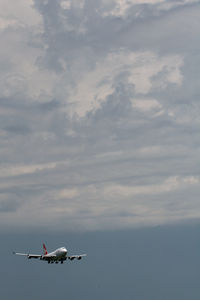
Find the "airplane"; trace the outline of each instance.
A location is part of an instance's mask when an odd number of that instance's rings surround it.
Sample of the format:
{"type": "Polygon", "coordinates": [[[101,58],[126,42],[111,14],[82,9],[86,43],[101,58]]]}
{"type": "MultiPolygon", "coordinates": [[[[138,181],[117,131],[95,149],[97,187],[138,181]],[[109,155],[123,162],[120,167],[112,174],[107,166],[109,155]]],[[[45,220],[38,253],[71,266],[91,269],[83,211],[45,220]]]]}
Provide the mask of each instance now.
{"type": "Polygon", "coordinates": [[[75,259],[79,260],[86,256],[86,254],[76,255],[69,256],[67,253],[68,253],[67,249],[64,247],[59,248],[49,253],[48,254],[47,249],[44,243],[43,244],[43,255],[35,254],[23,253],[13,252],[13,254],[22,256],[26,256],[28,259],[32,259],[33,258],[42,260],[52,264],[54,263],[58,264],[60,262],[62,265],[65,260],[71,260],[71,261],[75,259]]]}

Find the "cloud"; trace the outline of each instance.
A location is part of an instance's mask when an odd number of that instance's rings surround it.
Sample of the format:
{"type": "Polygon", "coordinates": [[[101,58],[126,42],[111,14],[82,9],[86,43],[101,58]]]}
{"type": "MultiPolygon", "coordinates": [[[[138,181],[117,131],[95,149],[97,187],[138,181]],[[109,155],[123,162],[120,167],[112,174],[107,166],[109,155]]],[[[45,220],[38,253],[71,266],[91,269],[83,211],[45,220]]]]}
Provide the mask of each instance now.
{"type": "Polygon", "coordinates": [[[200,11],[197,1],[120,1],[86,0],[82,1],[46,0],[24,1],[20,0],[18,7],[1,0],[0,33],[2,44],[0,52],[0,151],[2,162],[0,169],[1,184],[0,211],[0,222],[2,226],[37,227],[53,226],[60,229],[61,225],[69,230],[90,230],[142,226],[177,222],[199,217],[199,171],[198,167],[199,151],[199,54],[198,27],[200,11]]]}
{"type": "Polygon", "coordinates": [[[136,196],[141,195],[150,195],[166,193],[171,192],[178,189],[182,189],[187,187],[187,185],[199,185],[200,183],[200,182],[199,178],[195,177],[187,177],[185,178],[173,177],[167,179],[162,183],[158,185],[142,186],[132,186],[134,187],[126,186],[116,185],[108,187],[105,189],[105,193],[106,197],[110,198],[110,196],[114,198],[117,196],[124,197],[136,196]]]}
{"type": "Polygon", "coordinates": [[[132,14],[132,16],[136,19],[142,19],[146,17],[152,16],[156,17],[163,13],[177,8],[191,5],[200,2],[197,0],[187,1],[189,0],[182,1],[154,0],[120,0],[113,0],[105,1],[106,0],[103,1],[105,5],[107,4],[108,9],[104,15],[105,16],[125,17],[132,14]]]}
{"type": "Polygon", "coordinates": [[[76,197],[79,195],[78,191],[76,189],[62,189],[64,190],[60,190],[57,197],[59,198],[57,199],[68,199],[76,197]]]}
{"type": "Polygon", "coordinates": [[[140,111],[145,113],[146,112],[148,113],[153,110],[154,111],[156,112],[156,115],[164,112],[161,109],[162,107],[158,101],[154,99],[133,99],[132,102],[133,108],[135,108],[140,111]]]}
{"type": "Polygon", "coordinates": [[[79,117],[83,117],[90,111],[94,111],[100,107],[102,101],[106,101],[108,96],[114,93],[116,84],[120,82],[124,82],[132,88],[132,93],[144,95],[148,94],[153,88],[152,79],[156,77],[159,74],[166,73],[163,77],[158,79],[156,83],[161,82],[159,84],[160,88],[166,88],[169,83],[180,85],[182,81],[182,77],[180,69],[182,65],[182,58],[177,56],[162,57],[157,57],[151,53],[146,53],[128,52],[123,50],[118,53],[110,54],[96,65],[96,68],[90,72],[83,78],[69,97],[69,102],[72,103],[70,109],[71,115],[75,114],[79,117]]]}
{"type": "MultiPolygon", "coordinates": [[[[42,171],[43,170],[52,169],[56,167],[58,165],[55,163],[51,163],[47,164],[30,165],[18,166],[6,167],[2,168],[1,166],[1,174],[0,176],[5,177],[18,176],[23,175],[30,174],[42,171]]],[[[65,163],[66,165],[66,162],[65,163]]]]}
{"type": "Polygon", "coordinates": [[[25,1],[27,0],[19,0],[16,6],[4,0],[2,0],[0,4],[0,12],[1,10],[0,19],[0,30],[5,30],[5,29],[10,27],[14,27],[15,29],[19,27],[25,27],[27,26],[34,27],[39,25],[37,24],[41,22],[41,18],[37,11],[33,9],[33,4],[35,3],[31,0],[25,1]]]}

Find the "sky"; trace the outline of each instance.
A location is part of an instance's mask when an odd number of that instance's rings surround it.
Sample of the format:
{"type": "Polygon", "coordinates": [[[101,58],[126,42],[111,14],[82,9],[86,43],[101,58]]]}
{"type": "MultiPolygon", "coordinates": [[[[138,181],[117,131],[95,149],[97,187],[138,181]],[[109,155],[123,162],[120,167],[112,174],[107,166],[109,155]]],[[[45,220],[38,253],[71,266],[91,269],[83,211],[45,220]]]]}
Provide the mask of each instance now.
{"type": "MultiPolygon", "coordinates": [[[[200,173],[199,167],[200,141],[199,137],[200,113],[199,99],[200,91],[199,77],[200,51],[199,31],[200,21],[200,0],[24,0],[12,1],[0,0],[0,160],[0,234],[6,259],[2,262],[2,266],[10,265],[10,247],[20,251],[40,251],[43,238],[52,249],[70,244],[73,250],[94,252],[93,261],[89,260],[66,270],[66,279],[69,280],[71,274],[74,288],[81,283],[80,293],[74,294],[70,287],[70,297],[76,300],[86,294],[85,299],[99,299],[106,296],[102,293],[107,290],[106,299],[122,299],[123,289],[127,292],[126,299],[163,299],[164,291],[167,300],[188,299],[190,289],[186,291],[186,282],[194,284],[193,299],[199,299],[200,291],[195,284],[198,273],[195,266],[194,240],[189,240],[199,231],[200,207],[199,195],[200,189],[200,173]],[[162,270],[163,277],[159,277],[161,263],[169,270],[168,261],[176,261],[171,250],[166,261],[165,237],[169,244],[174,247],[178,263],[173,268],[177,282],[178,290],[172,289],[173,279],[162,270]],[[152,261],[148,262],[139,246],[149,246],[149,236],[160,249],[151,248],[152,261]],[[189,257],[194,255],[191,266],[181,255],[180,261],[176,251],[183,251],[186,245],[189,257]],[[180,278],[176,272],[183,264],[193,276],[180,278]],[[93,271],[101,285],[100,291],[93,284],[90,295],[89,282],[92,277],[93,271]],[[136,279],[137,287],[133,292],[131,285],[122,274],[126,272],[136,279]],[[102,268],[103,258],[95,259],[102,254],[107,257],[104,243],[111,259],[102,268]],[[124,266],[118,258],[118,250],[129,257],[124,266]],[[78,284],[74,282],[77,272],[84,277],[83,283],[78,277],[78,284]],[[144,239],[143,244],[136,245],[136,257],[134,243],[144,239]],[[109,291],[108,276],[113,279],[109,291]],[[175,241],[179,234],[184,241],[175,241]],[[120,276],[115,279],[118,266],[120,276]],[[167,281],[171,292],[167,294],[167,281]],[[113,239],[116,249],[109,241],[113,239]],[[107,264],[112,271],[107,273],[107,264]],[[120,281],[123,286],[119,293],[120,281]],[[144,279],[142,270],[146,270],[144,279]]],[[[12,264],[17,267],[14,273],[11,266],[3,281],[6,289],[1,292],[4,299],[13,299],[12,293],[7,291],[8,283],[13,282],[17,271],[21,270],[18,280],[27,283],[24,293],[20,292],[21,285],[15,282],[17,299],[24,300],[32,290],[26,272],[34,279],[39,271],[45,276],[45,267],[31,262],[32,274],[26,261],[12,259],[12,264]]],[[[32,299],[43,299],[47,288],[47,278],[44,285],[40,284],[39,294],[32,299]]],[[[47,291],[51,300],[57,294],[47,291]]],[[[62,294],[58,283],[60,296],[65,296],[66,288],[62,294]]],[[[53,283],[55,278],[48,278],[53,283]]]]}
{"type": "Polygon", "coordinates": [[[200,262],[199,258],[200,248],[200,241],[199,237],[200,225],[195,224],[162,226],[125,230],[77,233],[72,233],[52,235],[52,233],[42,232],[0,234],[1,244],[0,269],[1,286],[0,295],[2,299],[8,300],[12,299],[23,300],[28,299],[33,300],[52,299],[93,299],[98,300],[102,299],[129,300],[135,299],[140,300],[157,300],[162,299],[185,300],[189,299],[198,300],[200,295],[199,279],[200,275],[200,262]],[[65,245],[70,253],[79,253],[83,250],[87,251],[88,256],[80,261],[71,261],[56,265],[36,260],[28,260],[23,257],[11,255],[11,248],[20,251],[30,251],[41,254],[42,246],[41,242],[45,239],[47,250],[53,250],[58,245],[65,245]]]}
{"type": "Polygon", "coordinates": [[[0,153],[1,157],[0,174],[0,225],[9,228],[16,227],[20,228],[63,227],[69,230],[87,231],[134,228],[143,226],[166,225],[200,218],[200,204],[199,200],[200,182],[198,160],[200,151],[199,132],[199,45],[198,33],[200,22],[200,1],[100,0],[65,1],[53,0],[19,0],[17,5],[7,1],[0,0],[0,35],[2,43],[0,51],[0,153]]]}

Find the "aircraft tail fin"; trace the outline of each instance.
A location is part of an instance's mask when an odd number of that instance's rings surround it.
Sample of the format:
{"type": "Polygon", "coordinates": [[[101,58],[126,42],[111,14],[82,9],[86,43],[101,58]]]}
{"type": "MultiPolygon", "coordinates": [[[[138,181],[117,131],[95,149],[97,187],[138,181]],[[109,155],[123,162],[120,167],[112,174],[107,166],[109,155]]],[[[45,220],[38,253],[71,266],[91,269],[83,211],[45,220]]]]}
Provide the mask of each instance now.
{"type": "Polygon", "coordinates": [[[47,255],[48,254],[45,244],[43,242],[43,249],[44,255],[47,255]]]}

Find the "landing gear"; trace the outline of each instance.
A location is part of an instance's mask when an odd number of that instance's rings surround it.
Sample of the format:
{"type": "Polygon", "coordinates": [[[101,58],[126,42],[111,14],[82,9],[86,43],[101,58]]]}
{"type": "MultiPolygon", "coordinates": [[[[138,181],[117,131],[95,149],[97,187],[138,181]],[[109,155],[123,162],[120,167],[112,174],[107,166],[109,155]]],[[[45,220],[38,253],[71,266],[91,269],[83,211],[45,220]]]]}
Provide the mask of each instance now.
{"type": "Polygon", "coordinates": [[[63,261],[61,261],[61,264],[63,264],[63,261]]]}

